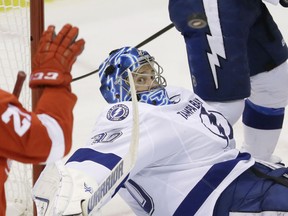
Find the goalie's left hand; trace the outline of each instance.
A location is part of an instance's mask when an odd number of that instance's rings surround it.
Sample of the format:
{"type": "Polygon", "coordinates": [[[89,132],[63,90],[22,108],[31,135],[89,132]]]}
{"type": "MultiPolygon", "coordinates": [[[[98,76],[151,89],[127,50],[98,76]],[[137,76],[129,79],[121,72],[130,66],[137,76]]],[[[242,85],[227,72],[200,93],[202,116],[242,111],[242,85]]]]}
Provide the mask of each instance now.
{"type": "Polygon", "coordinates": [[[89,199],[94,191],[98,188],[96,181],[83,173],[83,172],[73,169],[65,167],[63,163],[60,161],[53,164],[47,165],[42,172],[35,185],[32,192],[34,201],[37,209],[37,216],[55,216],[82,215],[86,216],[88,214],[82,211],[82,202],[89,199]]]}
{"type": "Polygon", "coordinates": [[[32,190],[33,195],[33,199],[35,203],[37,210],[37,216],[45,216],[52,215],[50,216],[58,215],[62,215],[65,209],[67,208],[71,194],[72,194],[73,184],[72,179],[62,163],[63,162],[58,162],[50,164],[45,167],[32,190]]]}

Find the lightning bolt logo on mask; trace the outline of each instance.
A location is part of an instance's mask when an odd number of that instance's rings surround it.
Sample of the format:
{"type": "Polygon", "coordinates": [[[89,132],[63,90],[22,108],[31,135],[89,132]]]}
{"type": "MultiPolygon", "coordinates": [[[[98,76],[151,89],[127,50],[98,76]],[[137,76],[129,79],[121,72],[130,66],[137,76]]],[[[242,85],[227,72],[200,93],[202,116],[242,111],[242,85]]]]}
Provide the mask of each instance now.
{"type": "Polygon", "coordinates": [[[218,1],[212,0],[204,0],[203,3],[208,22],[210,27],[210,31],[211,35],[207,35],[207,37],[208,43],[210,47],[211,53],[207,53],[208,60],[211,68],[212,74],[216,89],[218,89],[218,82],[217,75],[216,66],[220,67],[218,56],[221,56],[222,58],[226,58],[226,56],[224,46],[223,38],[220,21],[219,17],[218,6],[218,1]]]}

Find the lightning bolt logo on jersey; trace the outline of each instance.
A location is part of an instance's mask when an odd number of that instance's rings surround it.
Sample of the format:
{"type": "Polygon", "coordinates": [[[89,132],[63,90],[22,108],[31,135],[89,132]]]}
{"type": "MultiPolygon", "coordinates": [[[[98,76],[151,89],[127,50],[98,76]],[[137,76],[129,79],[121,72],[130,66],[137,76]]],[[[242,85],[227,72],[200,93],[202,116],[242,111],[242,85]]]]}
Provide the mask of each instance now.
{"type": "Polygon", "coordinates": [[[227,147],[229,143],[229,140],[233,139],[233,132],[232,127],[224,116],[220,113],[214,110],[207,110],[203,107],[202,106],[200,117],[202,121],[202,122],[207,128],[209,130],[214,134],[226,140],[227,142],[227,147]]]}
{"type": "Polygon", "coordinates": [[[227,120],[222,114],[217,111],[213,110],[208,110],[203,106],[203,102],[197,98],[194,99],[189,101],[189,102],[185,107],[185,108],[177,112],[177,114],[181,115],[184,119],[189,120],[187,119],[195,113],[195,112],[200,111],[199,118],[200,118],[203,125],[211,132],[217,136],[221,137],[227,141],[227,147],[229,144],[229,140],[233,139],[233,132],[232,127],[227,120]]]}
{"type": "Polygon", "coordinates": [[[218,57],[219,56],[223,58],[226,58],[222,31],[220,21],[218,10],[218,1],[212,0],[207,0],[203,1],[204,6],[204,10],[205,10],[208,22],[213,23],[213,28],[210,28],[210,35],[207,34],[207,38],[211,53],[207,52],[208,60],[210,65],[213,78],[215,84],[215,88],[218,89],[217,66],[220,67],[220,63],[218,57]]]}
{"type": "Polygon", "coordinates": [[[246,98],[250,96],[251,84],[250,77],[265,71],[269,71],[284,62],[287,58],[287,47],[283,42],[283,37],[262,1],[226,1],[204,0],[200,1],[192,0],[169,0],[169,13],[171,20],[184,37],[186,46],[190,71],[194,92],[203,99],[208,101],[219,101],[236,100],[246,98]],[[207,19],[207,26],[200,29],[193,29],[186,23],[191,14],[204,14],[207,19]]]}

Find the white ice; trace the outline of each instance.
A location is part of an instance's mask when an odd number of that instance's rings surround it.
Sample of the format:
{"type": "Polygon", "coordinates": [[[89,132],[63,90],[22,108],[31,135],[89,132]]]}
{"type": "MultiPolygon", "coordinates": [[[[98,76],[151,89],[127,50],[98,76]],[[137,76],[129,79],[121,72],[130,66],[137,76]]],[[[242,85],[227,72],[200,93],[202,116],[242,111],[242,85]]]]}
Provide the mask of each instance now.
{"type": "MultiPolygon", "coordinates": [[[[127,45],[132,46],[138,44],[159,30],[170,24],[168,13],[168,0],[70,0],[55,0],[45,5],[45,25],[54,24],[58,30],[66,23],[70,23],[79,27],[80,31],[79,37],[83,37],[86,41],[86,48],[73,68],[73,76],[77,77],[95,70],[106,57],[111,50],[127,45]]],[[[181,35],[174,28],[141,48],[148,50],[154,56],[164,69],[164,73],[169,85],[180,86],[191,88],[191,84],[190,79],[184,42],[181,35]]],[[[99,91],[99,82],[98,75],[95,74],[81,80],[74,82],[72,87],[78,98],[78,102],[75,109],[75,119],[73,148],[72,152],[78,147],[85,144],[97,116],[105,103],[99,91]]],[[[127,206],[117,195],[103,210],[103,216],[124,216],[133,215],[127,206]]],[[[269,5],[271,12],[288,42],[288,23],[287,14],[288,10],[280,6],[269,5]]],[[[285,163],[288,164],[288,119],[286,116],[286,121],[275,154],[281,156],[285,163]]],[[[242,141],[242,136],[241,123],[239,122],[235,127],[235,135],[239,146],[242,141]]]]}

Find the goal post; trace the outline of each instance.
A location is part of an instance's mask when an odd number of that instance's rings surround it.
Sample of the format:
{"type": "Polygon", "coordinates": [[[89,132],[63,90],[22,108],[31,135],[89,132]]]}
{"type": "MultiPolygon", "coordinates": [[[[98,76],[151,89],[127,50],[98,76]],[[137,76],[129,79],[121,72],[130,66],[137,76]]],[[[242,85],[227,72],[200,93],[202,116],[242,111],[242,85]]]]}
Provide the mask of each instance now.
{"type": "MultiPolygon", "coordinates": [[[[36,52],[37,46],[41,36],[44,29],[44,22],[45,24],[44,17],[44,0],[30,0],[30,17],[31,47],[31,60],[36,52]]],[[[42,93],[42,89],[38,88],[39,89],[33,89],[32,92],[32,109],[33,111],[36,107],[37,103],[42,93]]],[[[41,173],[45,166],[43,165],[34,165],[32,170],[33,176],[33,185],[34,185],[41,173]]],[[[36,207],[37,206],[33,205],[33,211],[35,216],[37,215],[36,207]]],[[[31,70],[33,70],[32,61],[31,63],[31,70]]]]}
{"type": "MultiPolygon", "coordinates": [[[[30,29],[31,35],[31,61],[36,51],[37,47],[37,46],[41,36],[44,29],[44,0],[30,0],[30,25],[31,31],[30,29]]],[[[38,88],[40,89],[33,89],[32,92],[32,109],[33,111],[36,107],[37,103],[42,93],[42,89],[38,88]]],[[[35,183],[44,167],[43,165],[34,165],[33,168],[33,184],[35,183]]],[[[34,70],[33,69],[31,65],[31,70],[34,70]]],[[[32,61],[31,64],[32,65],[32,61]]]]}
{"type": "MultiPolygon", "coordinates": [[[[18,71],[24,71],[29,78],[31,71],[31,60],[36,50],[37,45],[44,28],[44,0],[0,0],[0,88],[4,90],[12,93],[17,76],[18,71]]],[[[36,210],[33,214],[33,204],[31,192],[33,184],[37,179],[40,173],[43,168],[39,166],[33,166],[30,164],[24,164],[10,160],[7,162],[11,163],[11,169],[9,173],[8,179],[5,184],[5,189],[7,204],[7,211],[6,215],[24,215],[31,216],[36,214],[36,210]]],[[[41,93],[41,89],[38,89],[31,91],[29,87],[29,79],[26,79],[21,93],[19,97],[19,100],[27,110],[34,110],[41,93]]]]}

